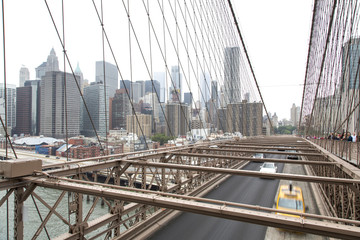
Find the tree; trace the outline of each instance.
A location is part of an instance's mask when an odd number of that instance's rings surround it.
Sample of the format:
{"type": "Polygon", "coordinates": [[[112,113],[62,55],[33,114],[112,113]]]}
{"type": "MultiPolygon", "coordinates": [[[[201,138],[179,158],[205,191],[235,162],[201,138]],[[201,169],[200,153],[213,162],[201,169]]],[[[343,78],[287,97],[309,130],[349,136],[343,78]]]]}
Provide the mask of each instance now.
{"type": "Polygon", "coordinates": [[[162,145],[168,141],[169,140],[174,139],[171,137],[167,136],[163,134],[158,133],[154,135],[151,138],[151,140],[156,142],[160,142],[160,145],[162,145]]]}
{"type": "Polygon", "coordinates": [[[277,128],[275,128],[275,134],[283,134],[288,135],[292,134],[293,131],[296,130],[296,127],[294,126],[287,125],[289,126],[280,126],[277,128]]]}

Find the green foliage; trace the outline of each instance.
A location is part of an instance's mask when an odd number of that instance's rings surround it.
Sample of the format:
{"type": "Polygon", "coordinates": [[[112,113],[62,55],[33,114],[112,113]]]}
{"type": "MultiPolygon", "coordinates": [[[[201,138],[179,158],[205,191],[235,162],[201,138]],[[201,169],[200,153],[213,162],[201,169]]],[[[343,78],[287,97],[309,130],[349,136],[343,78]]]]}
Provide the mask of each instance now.
{"type": "Polygon", "coordinates": [[[167,136],[163,134],[158,133],[154,135],[151,138],[152,141],[160,142],[160,145],[162,145],[168,141],[169,140],[174,139],[171,137],[167,136]]]}
{"type": "Polygon", "coordinates": [[[283,134],[288,135],[292,134],[293,131],[297,129],[295,128],[297,127],[293,126],[287,125],[289,126],[279,126],[279,127],[274,129],[276,135],[277,134],[283,134]]]}

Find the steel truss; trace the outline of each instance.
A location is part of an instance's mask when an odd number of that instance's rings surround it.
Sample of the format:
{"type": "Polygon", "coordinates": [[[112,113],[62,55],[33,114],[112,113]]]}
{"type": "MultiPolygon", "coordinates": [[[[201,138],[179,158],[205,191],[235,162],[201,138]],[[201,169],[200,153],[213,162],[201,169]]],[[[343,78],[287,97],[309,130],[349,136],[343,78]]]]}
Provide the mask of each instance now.
{"type": "Polygon", "coordinates": [[[347,239],[356,239],[360,237],[359,218],[359,189],[360,179],[355,169],[345,168],[342,162],[335,161],[333,156],[300,138],[258,138],[236,141],[218,142],[215,147],[213,142],[201,145],[196,145],[157,152],[149,152],[97,159],[84,160],[62,164],[46,165],[42,172],[36,172],[33,176],[16,179],[3,179],[0,183],[0,189],[9,189],[8,193],[0,200],[0,208],[13,193],[15,202],[14,237],[22,239],[24,229],[22,215],[22,206],[27,199],[33,202],[41,222],[31,239],[37,239],[44,230],[48,238],[54,238],[47,226],[50,218],[54,217],[69,230],[56,237],[60,239],[130,238],[171,213],[170,209],[197,213],[242,221],[347,239]],[[264,176],[271,178],[295,180],[317,183],[333,215],[332,217],[304,214],[299,218],[290,218],[275,214],[275,209],[206,199],[195,197],[204,191],[216,187],[216,182],[230,175],[243,175],[255,177],[264,176]],[[290,174],[265,174],[238,169],[250,161],[266,161],[305,164],[311,168],[314,176],[305,176],[290,174]],[[280,148],[284,150],[297,150],[296,155],[302,156],[302,160],[257,159],[249,156],[257,152],[289,154],[289,152],[273,151],[280,148]],[[61,190],[55,203],[51,205],[35,191],[37,187],[51,188],[61,190]],[[94,219],[93,214],[99,201],[108,208],[108,213],[94,219]],[[66,195],[68,199],[67,217],[59,211],[59,204],[66,195]],[[83,204],[85,198],[93,201],[89,209],[85,211],[83,204]],[[41,211],[39,206],[45,207],[48,212],[41,211]]]}

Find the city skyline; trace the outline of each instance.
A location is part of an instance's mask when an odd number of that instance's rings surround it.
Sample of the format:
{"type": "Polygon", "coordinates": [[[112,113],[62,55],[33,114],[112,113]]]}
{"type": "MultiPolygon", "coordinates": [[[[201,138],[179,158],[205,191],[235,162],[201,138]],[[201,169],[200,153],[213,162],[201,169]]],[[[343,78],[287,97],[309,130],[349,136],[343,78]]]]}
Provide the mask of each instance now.
{"type": "MultiPolygon", "coordinates": [[[[244,38],[266,106],[270,112],[277,112],[280,119],[288,117],[288,110],[292,103],[301,104],[301,91],[305,70],[306,56],[310,27],[312,3],[307,1],[297,1],[290,3],[280,0],[271,4],[264,1],[237,1],[233,3],[244,38]],[[291,11],[283,12],[281,7],[285,2],[291,11]],[[269,36],[275,36],[267,39],[264,45],[263,31],[269,36]],[[255,21],[256,17],[261,16],[269,21],[255,21]],[[264,4],[266,8],[261,9],[261,15],[258,8],[259,4],[264,4]],[[285,26],[291,34],[281,33],[285,26]],[[285,102],[280,99],[281,95],[290,100],[285,102]],[[277,23],[286,16],[286,23],[277,23]],[[268,33],[269,28],[277,33],[273,34],[268,33]],[[258,14],[252,14],[255,8],[258,14]],[[286,27],[292,24],[297,27],[286,27]],[[284,66],[281,71],[279,66],[284,66]],[[299,21],[300,16],[304,16],[299,21]],[[251,25],[245,24],[251,22],[251,25]]],[[[49,49],[54,48],[59,55],[60,69],[63,69],[62,50],[49,17],[49,13],[43,3],[32,3],[28,1],[14,2],[9,1],[6,5],[6,10],[17,14],[5,14],[6,21],[11,27],[6,28],[7,34],[7,81],[11,84],[18,84],[18,72],[22,65],[26,66],[30,71],[30,79],[35,79],[34,69],[39,65],[48,54],[49,49]],[[25,42],[18,36],[17,32],[30,36],[35,35],[39,36],[46,32],[46,37],[34,39],[29,39],[25,42]],[[29,21],[18,21],[18,13],[29,21]],[[33,14],[27,9],[37,9],[37,14],[33,14]],[[32,26],[43,26],[34,30],[32,26]],[[17,4],[21,4],[22,8],[18,8],[17,4]],[[15,33],[12,29],[16,29],[15,33]]],[[[93,14],[93,6],[83,1],[77,1],[65,4],[67,8],[66,42],[68,43],[66,48],[73,69],[79,63],[86,80],[94,81],[94,62],[102,60],[101,39],[101,28],[97,18],[93,14]],[[89,17],[79,19],[73,24],[72,15],[77,16],[76,9],[89,9],[89,17]],[[89,48],[89,43],[96,43],[94,48],[89,48]],[[80,44],[76,38],[81,39],[80,44]]],[[[144,66],[132,73],[133,81],[145,79],[150,79],[149,75],[156,72],[166,72],[160,52],[153,50],[154,62],[163,63],[159,66],[154,65],[149,74],[144,66]]],[[[129,58],[127,53],[119,62],[120,70],[124,79],[130,79],[129,68],[129,58]]],[[[168,65],[177,65],[178,61],[173,50],[169,50],[167,57],[168,65]]],[[[108,33],[114,26],[110,22],[110,17],[104,18],[108,33]]],[[[113,63],[113,59],[107,47],[105,53],[105,61],[113,63]]],[[[128,46],[125,40],[115,36],[110,40],[128,46]]],[[[144,7],[134,1],[131,6],[132,10],[138,7],[143,13],[144,7]]],[[[118,31],[127,31],[127,20],[118,21],[125,24],[118,31]]],[[[61,9],[59,4],[50,3],[50,9],[61,9]]],[[[117,3],[112,9],[120,9],[124,13],[122,5],[117,3]]],[[[105,13],[111,12],[111,6],[105,4],[105,13]]],[[[154,19],[154,24],[161,26],[162,22],[154,19]]],[[[59,16],[57,12],[56,22],[60,27],[59,16]]],[[[134,20],[134,25],[139,26],[139,21],[134,20]]],[[[133,62],[143,62],[142,60],[132,59],[133,62]]],[[[194,100],[198,98],[194,92],[194,100]]],[[[117,44],[115,50],[120,48],[117,44]]],[[[66,71],[70,69],[67,64],[66,71]]],[[[159,13],[154,10],[153,14],[159,13]]]]}

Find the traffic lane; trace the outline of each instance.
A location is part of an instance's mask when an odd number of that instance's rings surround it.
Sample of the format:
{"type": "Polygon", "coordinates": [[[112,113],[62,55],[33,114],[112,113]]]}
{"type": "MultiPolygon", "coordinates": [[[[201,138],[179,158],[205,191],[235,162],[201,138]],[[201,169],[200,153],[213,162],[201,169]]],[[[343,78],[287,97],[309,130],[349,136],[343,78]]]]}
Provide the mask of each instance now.
{"type": "MultiPolygon", "coordinates": [[[[153,235],[150,239],[236,239],[264,239],[267,227],[259,225],[213,217],[190,213],[182,213],[179,217],[168,223],[169,224],[153,235]]],[[[258,178],[241,176],[233,176],[224,182],[216,189],[205,196],[207,198],[222,200],[268,207],[272,207],[277,189],[279,180],[262,179],[258,178]]],[[[245,166],[244,170],[251,170],[258,171],[260,167],[261,163],[251,162],[245,166]]],[[[278,168],[278,172],[282,172],[284,164],[277,164],[278,168]]],[[[267,156],[275,158],[277,156],[267,156]]]]}

